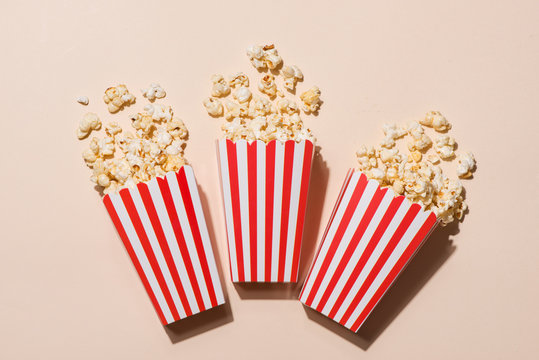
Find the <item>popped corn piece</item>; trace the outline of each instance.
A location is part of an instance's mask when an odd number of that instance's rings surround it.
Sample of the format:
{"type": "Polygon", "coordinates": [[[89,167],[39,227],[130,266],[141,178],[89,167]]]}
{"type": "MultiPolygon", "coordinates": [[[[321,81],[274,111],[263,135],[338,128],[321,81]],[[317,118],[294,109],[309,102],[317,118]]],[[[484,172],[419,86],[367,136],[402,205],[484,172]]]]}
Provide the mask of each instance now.
{"type": "Polygon", "coordinates": [[[243,72],[239,72],[229,77],[229,81],[228,83],[231,88],[242,87],[249,87],[249,79],[243,72]]]}
{"type": "Polygon", "coordinates": [[[168,155],[178,155],[184,152],[184,146],[185,142],[181,140],[177,139],[173,141],[172,142],[169,146],[167,146],[166,150],[165,150],[168,155]]]}
{"type": "Polygon", "coordinates": [[[188,138],[188,131],[185,125],[182,120],[176,117],[174,117],[171,121],[167,123],[167,131],[171,134],[174,139],[182,139],[184,140],[188,138]]]}
{"type": "Polygon", "coordinates": [[[293,101],[285,98],[278,100],[277,105],[279,112],[284,113],[291,115],[295,113],[299,113],[299,107],[296,102],[293,101]]]}
{"type": "Polygon", "coordinates": [[[421,119],[420,122],[423,125],[428,126],[433,128],[439,132],[444,132],[450,130],[452,126],[442,114],[438,111],[431,111],[426,114],[425,118],[421,119]]]}
{"type": "Polygon", "coordinates": [[[269,45],[267,45],[263,47],[264,52],[264,60],[266,64],[266,66],[270,69],[274,69],[279,65],[282,63],[282,59],[279,55],[273,44],[269,45]]]}
{"type": "Polygon", "coordinates": [[[440,158],[438,156],[431,154],[430,153],[427,157],[427,161],[428,161],[433,164],[436,164],[440,162],[440,158]]]}
{"type": "Polygon", "coordinates": [[[152,132],[155,127],[152,116],[145,112],[143,113],[138,113],[135,115],[131,116],[132,126],[132,127],[138,131],[140,131],[144,134],[148,134],[152,132]]]}
{"type": "Polygon", "coordinates": [[[434,144],[434,149],[441,159],[447,160],[452,158],[455,156],[454,149],[456,143],[454,139],[447,135],[442,135],[435,139],[434,144]]]}
{"type": "Polygon", "coordinates": [[[151,116],[153,120],[158,121],[156,122],[164,121],[166,122],[171,120],[173,116],[173,112],[171,107],[170,106],[166,106],[162,104],[149,104],[144,107],[144,111],[151,116]]]}
{"type": "Polygon", "coordinates": [[[106,188],[107,187],[110,185],[110,178],[105,174],[100,174],[97,178],[97,184],[101,186],[106,188]]]}
{"type": "Polygon", "coordinates": [[[432,140],[424,133],[424,130],[421,125],[417,122],[412,122],[408,127],[408,133],[412,138],[412,142],[408,142],[408,148],[411,152],[415,150],[425,150],[429,148],[432,144],[432,140]]]}
{"type": "Polygon", "coordinates": [[[411,157],[414,162],[420,162],[422,158],[422,153],[420,151],[416,150],[411,153],[411,157]]]}
{"type": "Polygon", "coordinates": [[[173,140],[172,135],[163,127],[159,127],[154,133],[155,142],[158,144],[161,149],[163,149],[169,145],[173,140]]]}
{"type": "Polygon", "coordinates": [[[231,91],[230,87],[222,75],[218,74],[214,74],[211,79],[212,83],[212,88],[211,95],[215,97],[222,97],[227,96],[230,92],[231,91]]]}
{"type": "Polygon", "coordinates": [[[172,171],[177,172],[182,166],[186,164],[185,160],[180,156],[176,156],[172,155],[168,156],[166,161],[164,165],[164,170],[167,172],[172,171]]]}
{"type": "Polygon", "coordinates": [[[79,123],[79,126],[77,130],[77,136],[79,140],[86,138],[93,130],[97,130],[101,129],[102,124],[97,114],[89,112],[85,114],[79,123]]]}
{"type": "Polygon", "coordinates": [[[277,89],[275,81],[275,77],[271,74],[266,74],[261,80],[258,85],[258,89],[263,93],[264,93],[270,97],[270,98],[275,97],[277,93],[277,89]]]}
{"type": "Polygon", "coordinates": [[[99,155],[103,157],[105,156],[109,156],[113,155],[115,151],[115,147],[114,138],[109,136],[99,139],[97,143],[98,147],[98,151],[99,155]]]}
{"type": "Polygon", "coordinates": [[[250,90],[246,87],[241,86],[243,87],[238,88],[234,93],[233,96],[240,104],[245,103],[251,100],[252,94],[250,90]]]}
{"type": "Polygon", "coordinates": [[[282,59],[279,55],[273,44],[262,47],[254,45],[247,48],[246,53],[254,67],[259,70],[263,70],[267,68],[274,69],[282,63],[282,59]]]}
{"type": "Polygon", "coordinates": [[[91,168],[97,159],[97,156],[98,154],[88,148],[89,149],[84,150],[82,154],[82,156],[86,164],[91,168]]]}
{"type": "Polygon", "coordinates": [[[305,113],[310,113],[315,112],[319,109],[320,105],[320,98],[321,92],[317,86],[314,86],[308,90],[300,95],[300,99],[304,102],[302,107],[305,113]]]}
{"type": "Polygon", "coordinates": [[[407,134],[406,130],[400,127],[399,127],[395,124],[384,124],[383,127],[383,131],[385,135],[385,137],[381,144],[381,146],[389,149],[395,146],[396,144],[395,140],[400,138],[405,135],[407,134]]]}
{"type": "Polygon", "coordinates": [[[476,162],[474,156],[471,152],[466,152],[466,153],[459,155],[458,159],[457,172],[458,177],[463,178],[467,178],[471,176],[476,166],[476,162]]]}
{"type": "Polygon", "coordinates": [[[88,97],[84,96],[81,96],[77,98],[76,101],[80,104],[84,105],[88,105],[89,104],[89,100],[88,97]]]}
{"type": "Polygon", "coordinates": [[[275,109],[271,101],[264,97],[253,96],[253,97],[249,104],[248,117],[254,118],[260,116],[268,115],[275,112],[275,109]]]}
{"type": "Polygon", "coordinates": [[[122,132],[122,128],[120,126],[117,122],[109,122],[105,127],[105,131],[107,135],[113,137],[118,134],[122,132]]]}
{"type": "Polygon", "coordinates": [[[248,116],[249,110],[248,104],[246,103],[242,104],[238,104],[228,99],[225,99],[225,105],[226,109],[225,118],[228,120],[238,117],[244,117],[248,116]]]}
{"type": "Polygon", "coordinates": [[[141,89],[143,96],[152,102],[156,99],[164,98],[166,96],[166,92],[165,91],[159,84],[155,83],[151,83],[149,87],[145,89],[141,89]]]}
{"type": "Polygon", "coordinates": [[[303,80],[303,73],[297,66],[293,65],[291,66],[287,66],[283,67],[282,72],[282,74],[284,78],[284,86],[287,90],[292,91],[294,91],[298,80],[303,80]]]}
{"type": "Polygon", "coordinates": [[[204,98],[203,104],[207,111],[209,115],[213,116],[214,117],[218,117],[223,115],[223,106],[221,102],[216,98],[209,97],[205,99],[204,98]]]}
{"type": "Polygon", "coordinates": [[[114,113],[120,111],[124,106],[128,106],[134,103],[136,99],[132,94],[130,94],[126,86],[121,84],[114,87],[110,87],[106,90],[103,98],[104,102],[108,105],[108,109],[110,113],[114,113]]]}

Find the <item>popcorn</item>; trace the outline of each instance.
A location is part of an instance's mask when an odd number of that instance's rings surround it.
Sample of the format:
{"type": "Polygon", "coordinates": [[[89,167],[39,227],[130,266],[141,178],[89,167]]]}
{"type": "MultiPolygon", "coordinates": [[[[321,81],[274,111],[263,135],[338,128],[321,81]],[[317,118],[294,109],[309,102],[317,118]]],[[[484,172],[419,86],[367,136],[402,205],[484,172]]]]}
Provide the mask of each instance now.
{"type": "Polygon", "coordinates": [[[222,75],[221,75],[215,74],[217,75],[213,75],[211,79],[212,83],[212,88],[211,95],[215,97],[220,97],[227,96],[230,92],[231,91],[230,87],[222,75]]]}
{"type": "Polygon", "coordinates": [[[117,122],[109,122],[105,127],[105,132],[106,132],[108,136],[113,137],[118,134],[122,132],[122,129],[117,122]]]}
{"type": "Polygon", "coordinates": [[[277,93],[277,88],[275,82],[275,78],[272,74],[268,74],[263,77],[258,85],[258,89],[263,93],[264,93],[270,97],[275,97],[277,93]]]}
{"type": "Polygon", "coordinates": [[[80,104],[84,105],[88,105],[89,104],[89,100],[88,97],[84,96],[81,96],[77,98],[76,101],[80,104]]]}
{"type": "Polygon", "coordinates": [[[440,158],[446,160],[451,158],[455,156],[454,149],[456,143],[455,140],[451,137],[447,135],[442,135],[435,139],[434,145],[434,149],[440,158]]]}
{"type": "Polygon", "coordinates": [[[282,74],[284,78],[284,87],[290,91],[294,91],[295,89],[296,84],[298,80],[303,80],[303,74],[297,66],[293,65],[291,66],[287,66],[283,67],[282,72],[282,74]]]}
{"type": "Polygon", "coordinates": [[[467,178],[471,176],[476,166],[476,162],[474,157],[472,153],[468,152],[463,154],[459,155],[458,159],[457,172],[458,177],[463,178],[467,178]]]}
{"type": "MultiPolygon", "coordinates": [[[[384,125],[383,129],[385,136],[380,148],[360,146],[356,154],[359,168],[368,178],[377,180],[382,187],[391,187],[396,194],[402,195],[412,202],[420,204],[426,210],[433,211],[443,226],[455,220],[462,218],[467,206],[464,201],[464,191],[460,181],[448,178],[437,164],[441,158],[445,160],[453,158],[456,141],[448,135],[442,135],[435,139],[433,149],[437,154],[430,154],[426,153],[432,142],[426,134],[420,123],[412,122],[405,130],[395,125],[384,125]],[[401,155],[396,147],[395,140],[407,135],[413,140],[409,144],[410,155],[401,155]]],[[[459,156],[457,170],[458,177],[470,177],[475,165],[475,159],[471,153],[466,153],[459,156]]],[[[450,125],[445,124],[440,118],[440,113],[430,114],[433,120],[426,123],[420,122],[425,125],[431,124],[436,131],[444,131],[450,129],[450,125]]]]}
{"type": "Polygon", "coordinates": [[[277,105],[279,112],[284,113],[291,115],[299,112],[299,108],[296,102],[284,98],[279,100],[278,99],[277,105]]]}
{"type": "Polygon", "coordinates": [[[420,122],[421,124],[426,126],[433,127],[436,131],[443,132],[447,131],[451,129],[451,124],[447,120],[440,112],[436,111],[429,111],[426,115],[420,122]]]}
{"type": "Polygon", "coordinates": [[[164,98],[166,96],[166,92],[165,91],[159,84],[155,83],[151,83],[149,87],[145,89],[141,89],[143,96],[152,102],[156,99],[164,98]]]}
{"type": "Polygon", "coordinates": [[[94,130],[98,130],[101,128],[102,124],[97,114],[89,112],[85,114],[79,123],[79,126],[77,130],[77,136],[80,140],[85,138],[94,130]]]}
{"type": "Polygon", "coordinates": [[[278,65],[282,63],[282,59],[279,55],[273,44],[271,45],[267,45],[263,47],[254,45],[247,48],[247,55],[254,67],[259,70],[263,70],[267,68],[271,69],[275,69],[278,65]]]}
{"type": "Polygon", "coordinates": [[[207,111],[209,115],[216,117],[221,116],[223,113],[223,106],[221,102],[216,98],[208,97],[208,98],[204,99],[203,104],[207,111]]]}
{"type": "Polygon", "coordinates": [[[300,98],[303,102],[303,109],[306,113],[310,113],[318,111],[320,104],[320,97],[321,93],[318,87],[314,86],[308,90],[300,95],[300,98]]]}
{"type": "Polygon", "coordinates": [[[250,100],[252,96],[251,91],[246,87],[244,87],[242,86],[235,91],[233,97],[241,104],[250,101],[250,100]]]}
{"type": "Polygon", "coordinates": [[[237,73],[229,77],[229,85],[231,88],[242,87],[249,87],[249,79],[244,73],[240,72],[237,73]]]}
{"type": "Polygon", "coordinates": [[[106,90],[103,98],[104,102],[108,105],[108,111],[111,113],[115,113],[122,109],[126,105],[128,106],[134,103],[136,99],[132,94],[130,94],[126,86],[122,84],[115,87],[110,87],[106,90]]]}
{"type": "Polygon", "coordinates": [[[98,154],[102,157],[106,156],[110,156],[114,154],[115,148],[114,138],[109,136],[103,138],[98,140],[98,154]]]}
{"type": "Polygon", "coordinates": [[[171,107],[160,104],[149,104],[144,107],[144,111],[149,115],[151,115],[152,119],[158,122],[165,121],[169,121],[171,120],[173,116],[173,112],[171,107]]]}

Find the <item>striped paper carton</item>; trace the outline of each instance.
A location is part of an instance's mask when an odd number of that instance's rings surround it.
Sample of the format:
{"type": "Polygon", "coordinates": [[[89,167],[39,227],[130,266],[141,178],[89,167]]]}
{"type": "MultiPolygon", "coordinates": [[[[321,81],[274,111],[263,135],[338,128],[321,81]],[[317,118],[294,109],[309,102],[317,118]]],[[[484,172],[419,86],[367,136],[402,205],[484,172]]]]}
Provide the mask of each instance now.
{"type": "Polygon", "coordinates": [[[190,166],[184,166],[176,173],[170,172],[163,178],[157,177],[146,183],[139,183],[135,189],[122,189],[116,194],[105,195],[103,201],[151,300],[161,321],[165,325],[224,303],[224,298],[193,171],[190,166]]]}
{"type": "Polygon", "coordinates": [[[355,332],[359,329],[378,302],[433,230],[438,222],[434,212],[424,211],[420,205],[409,201],[403,196],[398,196],[389,188],[381,188],[376,180],[368,180],[366,176],[359,171],[349,170],[326,229],[320,246],[300,295],[300,301],[355,332]]]}
{"type": "Polygon", "coordinates": [[[314,151],[313,143],[309,141],[296,142],[292,140],[282,142],[273,140],[267,144],[261,141],[248,142],[243,140],[234,142],[225,139],[218,141],[218,153],[221,183],[226,223],[232,282],[297,282],[299,262],[312,160],[314,151]]]}

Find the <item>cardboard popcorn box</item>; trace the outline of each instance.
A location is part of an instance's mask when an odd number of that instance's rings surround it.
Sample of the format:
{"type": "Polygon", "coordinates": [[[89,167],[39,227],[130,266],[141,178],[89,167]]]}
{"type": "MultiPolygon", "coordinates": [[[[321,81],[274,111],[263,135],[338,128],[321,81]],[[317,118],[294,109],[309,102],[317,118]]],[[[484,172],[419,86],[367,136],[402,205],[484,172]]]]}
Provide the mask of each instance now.
{"type": "Polygon", "coordinates": [[[409,201],[403,196],[398,196],[389,188],[381,188],[376,180],[368,180],[365,175],[352,169],[348,172],[316,256],[314,260],[300,295],[300,301],[353,331],[357,332],[376,305],[437,225],[438,221],[434,213],[430,211],[424,211],[420,205],[409,201]]]}
{"type": "Polygon", "coordinates": [[[310,140],[296,142],[292,140],[284,142],[274,140],[266,144],[258,140],[250,143],[244,140],[234,142],[225,138],[217,143],[221,185],[226,223],[232,282],[297,282],[300,254],[314,146],[310,140]]]}
{"type": "Polygon", "coordinates": [[[222,289],[193,171],[190,166],[185,165],[176,173],[170,172],[163,178],[158,177],[144,183],[139,183],[135,189],[121,189],[119,193],[106,195],[103,201],[162,323],[166,325],[189,316],[225,303],[222,289]]]}

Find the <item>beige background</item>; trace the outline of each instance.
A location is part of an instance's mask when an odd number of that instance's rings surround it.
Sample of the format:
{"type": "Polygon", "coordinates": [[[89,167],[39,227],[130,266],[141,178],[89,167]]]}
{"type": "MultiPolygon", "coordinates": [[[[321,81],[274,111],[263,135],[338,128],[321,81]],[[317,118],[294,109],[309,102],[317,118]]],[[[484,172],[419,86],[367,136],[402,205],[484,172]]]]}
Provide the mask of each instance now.
{"type": "Polygon", "coordinates": [[[460,1],[364,2],[310,1],[302,4],[288,1],[165,2],[66,1],[4,2],[0,5],[2,134],[1,151],[0,359],[270,359],[274,358],[351,359],[481,359],[536,358],[539,314],[537,278],[539,274],[538,193],[539,77],[539,3],[535,1],[460,1]],[[415,120],[431,109],[440,109],[453,124],[453,133],[463,149],[473,150],[479,163],[475,179],[466,183],[470,212],[463,223],[437,230],[357,336],[305,308],[294,298],[297,288],[263,288],[235,287],[230,283],[214,145],[219,121],[208,118],[200,102],[209,92],[209,75],[251,69],[243,50],[251,43],[275,42],[285,61],[300,65],[306,76],[304,87],[315,83],[322,89],[324,103],[319,117],[305,121],[318,136],[322,156],[315,161],[302,264],[303,273],[325,226],[346,170],[355,164],[354,151],[360,144],[380,141],[382,122],[415,120]],[[84,144],[77,141],[73,132],[84,111],[97,111],[104,120],[128,117],[131,109],[110,117],[100,99],[105,87],[124,81],[144,105],[138,89],[154,81],[160,82],[168,92],[167,101],[185,121],[192,136],[186,151],[198,177],[227,293],[229,305],[163,329],[89,178],[89,172],[79,156],[84,144]],[[87,109],[74,102],[77,95],[89,95],[91,102],[87,109]]]}

